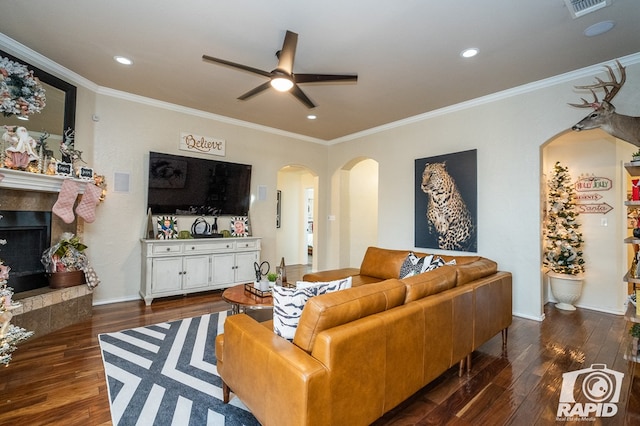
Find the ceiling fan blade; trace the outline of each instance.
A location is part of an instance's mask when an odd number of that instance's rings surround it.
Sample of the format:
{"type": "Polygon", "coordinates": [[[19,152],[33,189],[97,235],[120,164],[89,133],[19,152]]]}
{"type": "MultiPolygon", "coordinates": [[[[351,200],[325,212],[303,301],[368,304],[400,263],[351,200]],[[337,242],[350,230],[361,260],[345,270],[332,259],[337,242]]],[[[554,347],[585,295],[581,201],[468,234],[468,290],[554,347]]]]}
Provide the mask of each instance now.
{"type": "Polygon", "coordinates": [[[245,100],[256,95],[261,92],[271,87],[271,84],[269,80],[268,82],[264,83],[261,85],[249,91],[237,98],[237,99],[241,100],[245,100]]]}
{"type": "Polygon", "coordinates": [[[310,109],[315,108],[315,105],[298,86],[294,84],[293,88],[291,89],[291,93],[306,106],[310,109]]]}
{"type": "Polygon", "coordinates": [[[244,65],[213,57],[207,55],[203,55],[201,59],[208,61],[224,65],[239,69],[267,77],[271,77],[271,73],[266,71],[244,65]]]}
{"type": "Polygon", "coordinates": [[[358,77],[357,75],[344,75],[322,74],[294,74],[294,79],[295,83],[311,83],[333,81],[352,81],[356,82],[358,77]]]}
{"type": "Polygon", "coordinates": [[[276,69],[285,73],[288,75],[291,75],[293,71],[293,67],[296,49],[297,44],[298,34],[287,30],[283,44],[282,50],[278,52],[277,56],[279,60],[278,65],[276,69]]]}

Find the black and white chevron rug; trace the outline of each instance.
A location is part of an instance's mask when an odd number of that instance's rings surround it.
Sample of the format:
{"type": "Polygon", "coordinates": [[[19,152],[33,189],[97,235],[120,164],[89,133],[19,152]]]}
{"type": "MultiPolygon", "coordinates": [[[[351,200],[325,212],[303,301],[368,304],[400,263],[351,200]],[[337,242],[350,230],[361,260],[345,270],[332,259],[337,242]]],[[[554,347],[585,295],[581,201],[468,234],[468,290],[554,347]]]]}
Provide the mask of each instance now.
{"type": "Polygon", "coordinates": [[[220,312],[192,318],[98,335],[106,376],[113,425],[260,425],[238,398],[232,398],[229,404],[222,403],[222,384],[217,372],[215,350],[215,339],[217,334],[222,331],[227,312],[220,312]]]}

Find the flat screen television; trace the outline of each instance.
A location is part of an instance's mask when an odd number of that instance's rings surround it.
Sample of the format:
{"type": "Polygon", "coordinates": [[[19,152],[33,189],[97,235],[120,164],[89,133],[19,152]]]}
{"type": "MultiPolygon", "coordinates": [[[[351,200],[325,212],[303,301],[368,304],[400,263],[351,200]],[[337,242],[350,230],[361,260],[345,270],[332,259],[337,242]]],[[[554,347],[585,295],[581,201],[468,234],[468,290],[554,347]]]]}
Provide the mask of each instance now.
{"type": "Polygon", "coordinates": [[[148,201],[147,206],[154,215],[223,215],[246,216],[249,210],[252,166],[243,164],[153,152],[150,152],[149,159],[148,192],[148,201]]]}

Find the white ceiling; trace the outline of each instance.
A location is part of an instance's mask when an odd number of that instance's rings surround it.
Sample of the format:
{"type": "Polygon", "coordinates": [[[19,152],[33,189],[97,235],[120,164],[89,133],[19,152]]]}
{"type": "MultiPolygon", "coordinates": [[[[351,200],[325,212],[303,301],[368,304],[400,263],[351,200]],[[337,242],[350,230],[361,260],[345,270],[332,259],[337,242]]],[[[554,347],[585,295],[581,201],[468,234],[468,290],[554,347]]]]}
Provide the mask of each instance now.
{"type": "Polygon", "coordinates": [[[75,0],[3,0],[0,4],[0,32],[100,86],[328,141],[479,97],[640,52],[640,0],[615,0],[611,6],[573,20],[563,0],[463,0],[458,2],[418,0],[334,0],[315,1],[291,0],[182,1],[140,0],[79,1],[75,0]],[[274,53],[281,48],[286,29],[299,34],[293,73],[358,73],[358,84],[300,85],[304,91],[318,106],[311,111],[288,93],[278,93],[271,89],[243,102],[235,98],[266,81],[264,77],[202,61],[203,53],[270,72],[278,64],[274,53]],[[582,35],[586,27],[603,20],[616,21],[612,31],[592,38],[582,35]],[[480,48],[480,55],[470,60],[461,59],[459,52],[470,46],[480,48]],[[128,68],[114,62],[113,55],[130,56],[136,63],[128,68]],[[319,117],[315,121],[305,119],[310,111],[319,117]]]}

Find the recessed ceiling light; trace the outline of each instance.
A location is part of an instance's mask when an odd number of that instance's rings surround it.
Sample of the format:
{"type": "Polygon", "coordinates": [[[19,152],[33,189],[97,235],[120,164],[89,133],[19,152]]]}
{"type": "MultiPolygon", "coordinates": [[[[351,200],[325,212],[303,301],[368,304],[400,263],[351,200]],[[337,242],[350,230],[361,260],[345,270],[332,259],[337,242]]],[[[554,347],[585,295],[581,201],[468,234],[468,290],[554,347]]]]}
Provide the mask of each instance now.
{"type": "Polygon", "coordinates": [[[615,25],[614,21],[609,20],[605,21],[599,22],[590,26],[584,30],[584,36],[591,37],[596,36],[607,32],[611,30],[615,25]]]}
{"type": "Polygon", "coordinates": [[[119,63],[125,65],[132,65],[133,63],[134,62],[130,59],[126,57],[120,56],[114,56],[114,60],[115,60],[119,63]]]}
{"type": "Polygon", "coordinates": [[[469,48],[464,50],[459,54],[464,58],[470,58],[475,56],[479,53],[479,49],[475,48],[469,48]]]}
{"type": "Polygon", "coordinates": [[[310,114],[306,117],[310,120],[314,120],[317,119],[317,116],[312,114],[310,114]]]}

